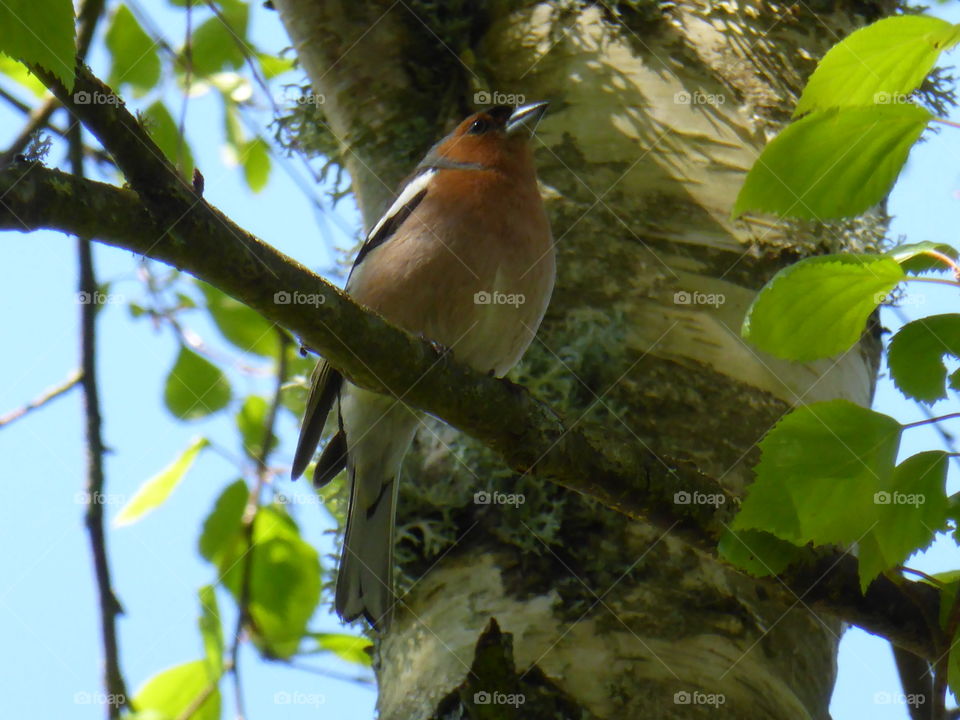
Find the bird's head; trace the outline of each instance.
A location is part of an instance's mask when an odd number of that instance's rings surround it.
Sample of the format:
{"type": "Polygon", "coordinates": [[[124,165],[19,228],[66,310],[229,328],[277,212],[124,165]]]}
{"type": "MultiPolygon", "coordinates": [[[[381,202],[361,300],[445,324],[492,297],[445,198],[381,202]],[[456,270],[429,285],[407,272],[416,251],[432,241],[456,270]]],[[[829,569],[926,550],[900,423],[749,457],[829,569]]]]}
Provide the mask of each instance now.
{"type": "Polygon", "coordinates": [[[492,107],[469,116],[458,125],[456,129],[434,147],[424,163],[443,168],[484,169],[508,172],[515,169],[518,163],[532,164],[532,153],[529,141],[548,105],[547,101],[515,107],[503,105],[492,107]]]}

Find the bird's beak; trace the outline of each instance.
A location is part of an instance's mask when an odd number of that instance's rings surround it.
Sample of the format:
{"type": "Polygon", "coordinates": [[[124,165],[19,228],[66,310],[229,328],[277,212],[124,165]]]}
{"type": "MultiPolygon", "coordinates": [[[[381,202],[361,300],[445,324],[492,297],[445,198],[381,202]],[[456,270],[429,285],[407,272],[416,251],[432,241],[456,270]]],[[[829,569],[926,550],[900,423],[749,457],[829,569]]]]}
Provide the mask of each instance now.
{"type": "Polygon", "coordinates": [[[520,135],[524,134],[528,136],[532,135],[538,123],[544,114],[549,103],[547,102],[539,102],[517,107],[508,119],[506,125],[506,132],[508,136],[520,135]]]}

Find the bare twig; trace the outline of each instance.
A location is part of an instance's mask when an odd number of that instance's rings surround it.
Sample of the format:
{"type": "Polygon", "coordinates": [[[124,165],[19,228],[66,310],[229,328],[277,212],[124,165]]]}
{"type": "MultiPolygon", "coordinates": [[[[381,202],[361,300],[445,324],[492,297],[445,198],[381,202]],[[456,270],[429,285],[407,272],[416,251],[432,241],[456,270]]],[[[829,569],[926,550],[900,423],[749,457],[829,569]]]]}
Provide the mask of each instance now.
{"type": "Polygon", "coordinates": [[[47,126],[53,114],[61,105],[55,97],[49,97],[39,106],[30,112],[26,123],[10,145],[0,156],[0,166],[6,165],[25,150],[30,143],[36,133],[47,126]]]}
{"type": "Polygon", "coordinates": [[[73,370],[65,381],[57,385],[46,390],[40,395],[25,405],[15,409],[0,417],[0,428],[23,417],[32,411],[41,407],[53,400],[63,395],[73,388],[78,385],[82,377],[82,372],[79,370],[73,370]]]}
{"type": "MultiPolygon", "coordinates": [[[[87,506],[85,522],[89,536],[99,597],[104,657],[104,681],[107,694],[116,700],[107,704],[107,718],[117,720],[128,703],[126,686],[120,667],[116,622],[122,608],[113,590],[110,576],[103,506],[99,499],[104,496],[105,475],[103,465],[104,449],[99,394],[96,372],[96,302],[81,303],[81,366],[86,424],[87,466],[87,506]]],[[[95,298],[98,290],[93,265],[91,240],[87,236],[77,235],[80,297],[95,298]]],[[[85,0],[80,10],[80,29],[77,49],[81,58],[86,54],[96,26],[103,11],[103,0],[85,0]]],[[[82,127],[74,122],[68,130],[70,157],[73,175],[82,178],[84,174],[82,127]]]]}

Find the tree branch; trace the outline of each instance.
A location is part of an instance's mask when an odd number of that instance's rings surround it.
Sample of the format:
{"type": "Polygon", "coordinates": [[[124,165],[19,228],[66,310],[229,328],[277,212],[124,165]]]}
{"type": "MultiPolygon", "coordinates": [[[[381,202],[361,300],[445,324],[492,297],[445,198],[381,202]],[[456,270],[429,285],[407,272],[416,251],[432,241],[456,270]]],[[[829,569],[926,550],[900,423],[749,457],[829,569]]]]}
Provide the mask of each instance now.
{"type": "MultiPolygon", "coordinates": [[[[715,554],[716,543],[735,513],[735,504],[728,492],[689,463],[658,456],[638,446],[634,439],[607,427],[568,425],[550,408],[511,382],[483,375],[438,354],[431,344],[393,327],[296,262],[238,227],[211,207],[207,213],[189,213],[173,219],[179,231],[176,238],[142,206],[136,193],[40,167],[17,165],[0,171],[0,229],[32,230],[42,227],[70,232],[95,233],[105,243],[150,256],[198,276],[299,335],[307,345],[318,350],[353,382],[375,391],[391,393],[462,430],[500,453],[514,470],[532,473],[595,499],[615,511],[669,528],[699,549],[715,554]],[[716,509],[709,505],[674,504],[675,492],[723,493],[729,500],[716,509]],[[294,302],[309,296],[323,296],[323,303],[294,302]]],[[[865,596],[860,593],[856,559],[841,551],[822,549],[805,553],[805,559],[774,579],[761,582],[790,605],[799,597],[810,607],[836,615],[928,659],[934,657],[936,638],[917,608],[927,608],[935,617],[939,593],[924,583],[896,583],[882,576],[872,583],[865,596]]]]}
{"type": "Polygon", "coordinates": [[[11,411],[4,415],[0,416],[0,428],[19,419],[26,415],[30,412],[43,406],[49,402],[66,393],[74,387],[79,384],[82,374],[79,370],[73,370],[65,381],[58,385],[48,389],[39,396],[26,404],[11,411]]]}

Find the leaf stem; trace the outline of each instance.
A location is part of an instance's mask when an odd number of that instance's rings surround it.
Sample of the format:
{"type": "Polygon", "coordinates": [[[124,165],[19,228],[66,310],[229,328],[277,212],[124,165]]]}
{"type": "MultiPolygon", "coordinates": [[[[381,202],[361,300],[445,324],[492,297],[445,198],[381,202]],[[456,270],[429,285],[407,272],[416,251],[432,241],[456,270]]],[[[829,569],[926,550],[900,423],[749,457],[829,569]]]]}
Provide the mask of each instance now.
{"type": "Polygon", "coordinates": [[[928,424],[936,423],[942,421],[951,419],[960,418],[960,412],[955,412],[944,415],[928,418],[910,423],[904,424],[902,427],[904,430],[928,424]]]}

